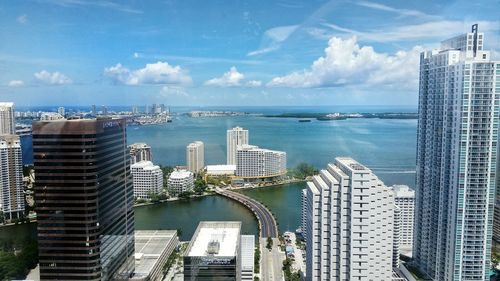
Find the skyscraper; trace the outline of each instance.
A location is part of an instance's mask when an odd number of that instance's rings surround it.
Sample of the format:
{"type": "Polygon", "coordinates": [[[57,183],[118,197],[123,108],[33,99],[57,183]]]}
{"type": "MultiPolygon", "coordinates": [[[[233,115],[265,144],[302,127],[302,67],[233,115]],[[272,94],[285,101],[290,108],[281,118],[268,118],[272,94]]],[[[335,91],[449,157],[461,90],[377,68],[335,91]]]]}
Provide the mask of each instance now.
{"type": "Polygon", "coordinates": [[[307,185],[305,200],[306,234],[306,280],[330,280],[334,281],[347,280],[369,280],[386,281],[392,279],[394,236],[394,196],[392,191],[388,188],[367,168],[350,158],[336,158],[336,159],[310,181],[307,185]]]}
{"type": "Polygon", "coordinates": [[[15,134],[15,123],[14,108],[14,104],[11,102],[0,102],[0,135],[9,134],[15,134]]]}
{"type": "Polygon", "coordinates": [[[25,207],[23,189],[23,181],[22,158],[21,146],[19,137],[16,135],[0,135],[0,209],[3,213],[5,219],[10,220],[21,217],[24,213],[25,207]]]}
{"type": "Polygon", "coordinates": [[[63,107],[59,107],[58,109],[58,113],[62,116],[65,117],[65,108],[63,107]]]}
{"type": "Polygon", "coordinates": [[[395,197],[395,204],[399,210],[399,249],[406,251],[412,251],[413,241],[414,214],[415,196],[415,191],[405,185],[395,185],[389,188],[393,190],[395,197]]]}
{"type": "Polygon", "coordinates": [[[227,131],[227,164],[230,165],[236,165],[236,157],[237,147],[240,145],[247,145],[249,141],[249,134],[248,130],[246,130],[240,127],[235,127],[235,128],[228,130],[227,131]]]}
{"type": "Polygon", "coordinates": [[[439,50],[428,51],[421,54],[420,63],[419,115],[417,149],[416,202],[413,256],[416,266],[434,280],[489,280],[490,254],[494,203],[497,169],[497,151],[500,81],[500,63],[491,61],[489,51],[483,51],[484,34],[478,32],[478,25],[473,25],[471,32],[443,41],[439,50]]]}
{"type": "Polygon", "coordinates": [[[203,142],[199,141],[195,141],[195,142],[189,144],[186,148],[186,159],[188,170],[194,173],[199,173],[204,167],[204,146],[203,142]]]}
{"type": "Polygon", "coordinates": [[[152,157],[151,146],[150,146],[145,143],[135,143],[128,146],[130,156],[131,164],[134,164],[141,161],[152,161],[152,157]]]}
{"type": "Polygon", "coordinates": [[[249,181],[256,179],[274,178],[283,176],[287,173],[286,166],[286,152],[264,149],[251,145],[241,145],[237,147],[236,160],[236,176],[240,177],[249,181]]]}
{"type": "Polygon", "coordinates": [[[38,229],[38,238],[40,273],[41,280],[106,280],[128,278],[134,271],[134,228],[133,191],[129,163],[129,157],[126,147],[126,124],[124,119],[103,118],[99,119],[61,120],[57,121],[37,122],[33,123],[33,141],[34,165],[36,174],[35,195],[38,229]]]}

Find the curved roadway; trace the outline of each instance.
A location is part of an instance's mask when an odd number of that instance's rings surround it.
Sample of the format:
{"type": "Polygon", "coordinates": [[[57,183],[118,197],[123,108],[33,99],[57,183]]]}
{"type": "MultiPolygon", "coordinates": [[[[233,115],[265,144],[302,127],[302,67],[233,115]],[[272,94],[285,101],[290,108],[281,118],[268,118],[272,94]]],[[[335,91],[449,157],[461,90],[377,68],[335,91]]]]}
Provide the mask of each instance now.
{"type": "Polygon", "coordinates": [[[276,221],[272,214],[263,204],[256,200],[242,194],[235,192],[227,190],[217,189],[217,193],[219,194],[237,201],[241,203],[250,209],[255,215],[259,221],[260,235],[261,238],[265,237],[278,238],[278,233],[276,221]]]}

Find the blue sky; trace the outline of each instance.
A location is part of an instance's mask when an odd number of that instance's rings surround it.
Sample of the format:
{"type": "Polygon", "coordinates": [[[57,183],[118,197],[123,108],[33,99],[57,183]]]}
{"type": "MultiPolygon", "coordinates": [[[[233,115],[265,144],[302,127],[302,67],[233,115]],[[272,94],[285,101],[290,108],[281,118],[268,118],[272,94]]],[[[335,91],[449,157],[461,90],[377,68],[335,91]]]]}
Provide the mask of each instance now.
{"type": "Polygon", "coordinates": [[[199,1],[191,0],[147,1],[53,0],[11,1],[1,0],[0,8],[0,100],[13,101],[20,105],[85,105],[89,104],[138,105],[155,102],[176,105],[417,105],[418,55],[422,50],[436,48],[442,39],[469,31],[471,23],[479,23],[480,32],[486,32],[486,49],[493,49],[497,59],[500,49],[500,5],[499,1],[398,1],[376,0],[330,1],[308,0],[199,1]]]}

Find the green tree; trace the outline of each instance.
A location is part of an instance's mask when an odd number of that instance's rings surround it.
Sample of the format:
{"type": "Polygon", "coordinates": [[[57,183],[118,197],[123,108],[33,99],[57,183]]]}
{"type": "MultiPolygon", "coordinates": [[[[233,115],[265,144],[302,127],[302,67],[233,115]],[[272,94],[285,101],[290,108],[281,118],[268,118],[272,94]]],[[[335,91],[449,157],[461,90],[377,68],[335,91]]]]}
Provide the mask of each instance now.
{"type": "Polygon", "coordinates": [[[271,237],[267,237],[267,243],[266,248],[269,250],[271,250],[273,245],[273,241],[271,237]]]}

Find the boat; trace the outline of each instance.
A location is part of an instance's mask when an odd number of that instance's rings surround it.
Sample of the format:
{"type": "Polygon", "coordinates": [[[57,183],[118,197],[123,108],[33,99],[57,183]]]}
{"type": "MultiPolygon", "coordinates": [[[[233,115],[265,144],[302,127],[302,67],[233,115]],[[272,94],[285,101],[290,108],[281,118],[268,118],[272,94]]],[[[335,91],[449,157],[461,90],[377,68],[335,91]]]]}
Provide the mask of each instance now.
{"type": "Polygon", "coordinates": [[[298,122],[311,122],[311,120],[309,119],[299,119],[298,122]]]}

